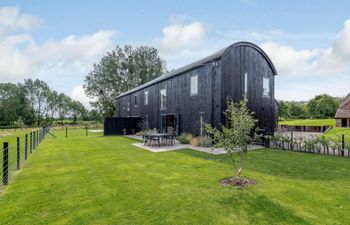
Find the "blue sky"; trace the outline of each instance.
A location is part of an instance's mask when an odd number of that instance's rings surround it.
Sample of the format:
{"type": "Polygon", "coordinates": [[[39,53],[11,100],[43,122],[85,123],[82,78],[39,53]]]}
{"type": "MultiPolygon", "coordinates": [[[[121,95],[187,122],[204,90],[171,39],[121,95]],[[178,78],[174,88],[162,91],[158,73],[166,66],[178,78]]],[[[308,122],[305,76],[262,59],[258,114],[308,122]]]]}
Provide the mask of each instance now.
{"type": "Polygon", "coordinates": [[[342,97],[350,91],[350,43],[350,1],[344,1],[275,1],[256,1],[252,0],[232,1],[139,1],[37,1],[12,1],[0,1],[0,81],[18,82],[27,77],[44,79],[52,88],[62,91],[74,98],[87,103],[82,87],[84,77],[94,63],[106,52],[118,44],[150,45],[158,48],[162,57],[168,61],[168,69],[177,68],[207,55],[234,42],[242,40],[251,41],[261,46],[271,57],[279,73],[276,79],[276,95],[277,99],[298,100],[308,100],[316,94],[326,93],[342,97]]]}

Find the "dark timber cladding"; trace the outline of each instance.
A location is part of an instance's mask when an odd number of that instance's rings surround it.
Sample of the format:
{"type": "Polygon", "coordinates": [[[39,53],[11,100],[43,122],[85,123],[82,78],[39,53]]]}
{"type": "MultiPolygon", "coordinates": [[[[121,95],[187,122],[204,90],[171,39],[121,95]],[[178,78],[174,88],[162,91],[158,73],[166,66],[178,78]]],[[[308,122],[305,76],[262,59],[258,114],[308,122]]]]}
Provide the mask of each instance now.
{"type": "Polygon", "coordinates": [[[257,125],[267,133],[272,134],[275,126],[277,106],[274,96],[274,77],[277,73],[271,61],[264,51],[254,44],[247,42],[238,42],[212,55],[174,71],[163,75],[147,83],[122,94],[117,97],[116,106],[116,117],[142,117],[144,127],[151,129],[155,128],[161,132],[173,132],[177,134],[184,132],[192,133],[197,135],[202,133],[202,123],[210,123],[216,127],[221,123],[225,123],[224,112],[226,108],[226,99],[228,95],[236,102],[246,97],[248,101],[248,106],[250,110],[255,112],[255,116],[259,121],[257,125]]]}

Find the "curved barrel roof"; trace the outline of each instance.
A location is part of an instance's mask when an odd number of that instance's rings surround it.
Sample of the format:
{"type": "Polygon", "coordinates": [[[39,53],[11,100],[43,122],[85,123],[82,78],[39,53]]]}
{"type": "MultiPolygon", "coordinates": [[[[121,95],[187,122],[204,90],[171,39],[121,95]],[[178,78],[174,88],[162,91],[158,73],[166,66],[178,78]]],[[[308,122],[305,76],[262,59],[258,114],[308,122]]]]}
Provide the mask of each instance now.
{"type": "Polygon", "coordinates": [[[269,64],[275,76],[276,74],[277,76],[277,72],[272,62],[265,52],[258,46],[252,43],[241,41],[243,42],[238,42],[233,44],[218,51],[213,54],[199,60],[195,62],[182,67],[178,69],[172,71],[168,73],[162,75],[152,80],[119,95],[117,98],[119,98],[132,93],[143,89],[154,84],[168,79],[175,76],[179,75],[192,69],[200,67],[206,64],[221,58],[225,51],[231,48],[233,48],[239,46],[248,46],[253,48],[260,52],[262,54],[269,64]]]}

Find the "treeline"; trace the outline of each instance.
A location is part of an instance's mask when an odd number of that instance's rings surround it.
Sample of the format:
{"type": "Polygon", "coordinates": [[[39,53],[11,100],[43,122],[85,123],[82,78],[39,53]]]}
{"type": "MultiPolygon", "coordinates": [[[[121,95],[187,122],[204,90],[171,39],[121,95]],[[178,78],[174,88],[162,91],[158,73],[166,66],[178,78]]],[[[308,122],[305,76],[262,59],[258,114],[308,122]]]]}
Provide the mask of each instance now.
{"type": "Polygon", "coordinates": [[[316,96],[311,100],[306,102],[288,101],[279,101],[279,116],[280,120],[299,119],[321,119],[334,118],[336,112],[339,107],[339,105],[343,99],[330,96],[325,94],[316,96]]]}
{"type": "Polygon", "coordinates": [[[27,79],[22,83],[15,84],[11,83],[0,83],[0,126],[11,126],[38,125],[43,126],[51,124],[55,121],[63,124],[65,119],[69,119],[73,120],[73,123],[79,120],[89,120],[92,113],[94,118],[96,116],[96,112],[90,112],[85,108],[83,104],[70,98],[69,96],[51,89],[46,82],[38,79],[35,80],[27,79]]]}

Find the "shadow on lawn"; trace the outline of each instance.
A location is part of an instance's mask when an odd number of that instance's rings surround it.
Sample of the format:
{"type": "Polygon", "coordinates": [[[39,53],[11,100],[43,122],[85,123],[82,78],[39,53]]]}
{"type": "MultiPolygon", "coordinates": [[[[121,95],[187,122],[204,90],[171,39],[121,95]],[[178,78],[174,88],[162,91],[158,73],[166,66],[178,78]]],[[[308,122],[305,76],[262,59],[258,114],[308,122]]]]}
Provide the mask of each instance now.
{"type": "MultiPolygon", "coordinates": [[[[344,158],[339,158],[328,156],[294,152],[279,150],[262,149],[264,150],[255,150],[248,153],[246,165],[246,169],[255,171],[260,173],[264,173],[271,176],[279,176],[293,179],[312,180],[327,180],[350,179],[350,159],[344,158]]],[[[218,163],[222,163],[229,164],[229,161],[225,155],[213,155],[188,149],[176,151],[178,153],[218,163]]]]}
{"type": "Polygon", "coordinates": [[[286,208],[271,200],[265,196],[261,195],[257,195],[247,190],[243,190],[236,192],[231,196],[227,198],[223,198],[219,200],[221,205],[226,208],[231,208],[233,212],[240,217],[244,217],[248,219],[250,224],[309,224],[311,223],[295,215],[292,210],[286,208]]]}

